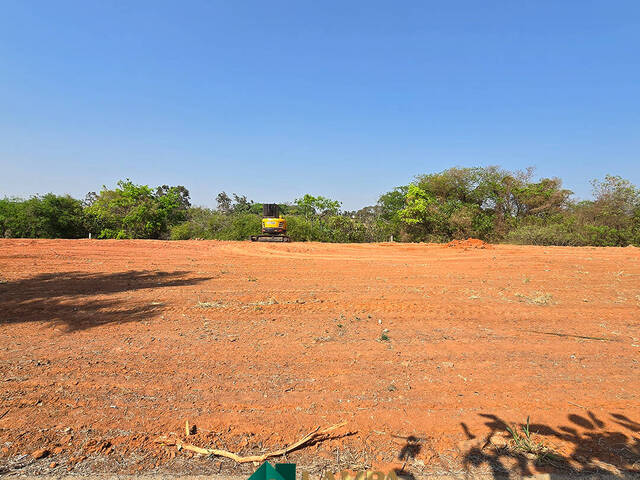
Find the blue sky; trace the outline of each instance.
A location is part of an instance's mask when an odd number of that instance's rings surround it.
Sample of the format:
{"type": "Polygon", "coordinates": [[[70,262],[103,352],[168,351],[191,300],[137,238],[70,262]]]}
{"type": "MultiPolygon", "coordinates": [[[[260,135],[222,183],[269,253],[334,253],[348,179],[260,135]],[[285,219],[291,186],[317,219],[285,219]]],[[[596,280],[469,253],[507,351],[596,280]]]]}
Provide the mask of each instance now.
{"type": "Polygon", "coordinates": [[[180,1],[104,0],[62,1],[0,0],[0,196],[56,192],[79,196],[127,176],[138,183],[184,185],[190,189],[194,203],[214,206],[217,191],[244,193],[256,201],[286,201],[310,192],[341,200],[348,209],[374,203],[380,194],[418,175],[454,166],[499,165],[511,169],[535,166],[539,176],[558,176],[580,197],[590,196],[589,179],[617,173],[640,185],[640,8],[639,1],[344,1],[180,1]]]}

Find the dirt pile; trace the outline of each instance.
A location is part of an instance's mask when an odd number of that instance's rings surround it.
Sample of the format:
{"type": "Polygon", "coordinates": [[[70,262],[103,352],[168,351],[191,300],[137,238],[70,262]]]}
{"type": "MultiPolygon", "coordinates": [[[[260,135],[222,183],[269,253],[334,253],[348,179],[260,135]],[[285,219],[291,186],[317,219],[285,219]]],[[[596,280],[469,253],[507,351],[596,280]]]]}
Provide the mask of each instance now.
{"type": "Polygon", "coordinates": [[[479,239],[471,238],[471,237],[465,240],[454,240],[446,244],[446,247],[464,249],[483,249],[492,248],[491,245],[479,239]]]}

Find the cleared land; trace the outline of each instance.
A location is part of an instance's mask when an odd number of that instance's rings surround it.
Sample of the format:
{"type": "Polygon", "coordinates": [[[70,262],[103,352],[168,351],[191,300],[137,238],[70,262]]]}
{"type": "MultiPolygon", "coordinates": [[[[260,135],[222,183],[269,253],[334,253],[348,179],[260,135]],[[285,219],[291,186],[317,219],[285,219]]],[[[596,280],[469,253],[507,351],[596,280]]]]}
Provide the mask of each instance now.
{"type": "Polygon", "coordinates": [[[287,459],[318,468],[393,466],[418,475],[427,471],[458,471],[465,468],[493,471],[516,462],[524,473],[552,468],[628,472],[640,470],[640,249],[493,246],[485,249],[420,245],[253,244],[246,242],[215,242],[0,240],[0,465],[7,469],[24,466],[33,472],[53,470],[223,472],[234,470],[232,461],[197,458],[153,442],[159,434],[184,435],[185,419],[198,428],[188,442],[244,453],[259,452],[293,442],[315,426],[347,421],[342,436],[293,453],[287,459]],[[546,463],[515,449],[504,433],[507,425],[524,422],[530,415],[535,440],[554,450],[553,460],[546,463]],[[43,448],[49,451],[46,458],[19,457],[43,448]]]}

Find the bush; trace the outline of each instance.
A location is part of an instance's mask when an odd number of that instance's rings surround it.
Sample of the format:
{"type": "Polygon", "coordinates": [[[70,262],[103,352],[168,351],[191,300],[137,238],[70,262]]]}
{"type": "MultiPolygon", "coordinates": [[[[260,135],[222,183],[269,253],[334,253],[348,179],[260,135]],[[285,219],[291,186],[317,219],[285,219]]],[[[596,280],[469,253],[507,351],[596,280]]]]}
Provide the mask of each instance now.
{"type": "MultiPolygon", "coordinates": [[[[260,234],[262,226],[262,220],[260,216],[250,213],[243,213],[230,216],[230,220],[214,233],[213,238],[221,240],[248,240],[250,236],[260,234]]],[[[214,217],[214,224],[218,224],[221,219],[214,217]]]]}
{"type": "Polygon", "coordinates": [[[199,238],[204,239],[231,240],[248,240],[251,235],[258,235],[261,231],[261,217],[252,213],[223,213],[204,208],[197,207],[190,210],[188,220],[171,228],[170,237],[173,240],[183,240],[199,238]]]}
{"type": "Polygon", "coordinates": [[[546,245],[569,246],[580,246],[588,244],[583,233],[576,231],[567,224],[558,223],[549,225],[524,225],[520,226],[508,233],[505,239],[506,243],[529,245],[546,245]]]}
{"type": "Polygon", "coordinates": [[[523,225],[510,232],[505,239],[506,243],[537,245],[582,246],[619,246],[638,245],[640,238],[637,233],[629,229],[618,229],[602,225],[587,224],[583,225],[567,223],[556,223],[549,225],[523,225]]]}
{"type": "Polygon", "coordinates": [[[627,246],[633,243],[634,236],[631,229],[620,229],[603,225],[586,225],[585,230],[586,244],[596,246],[627,246]]]}
{"type": "Polygon", "coordinates": [[[215,234],[227,223],[227,215],[223,215],[210,209],[199,207],[193,207],[188,210],[188,221],[171,228],[170,238],[183,240],[199,238],[200,239],[211,239],[215,238],[215,234]]]}
{"type": "Polygon", "coordinates": [[[80,238],[86,236],[87,232],[84,226],[84,214],[81,202],[67,195],[61,196],[50,193],[43,196],[35,196],[27,200],[15,199],[6,199],[0,200],[0,233],[2,237],[25,238],[80,238]]]}
{"type": "Polygon", "coordinates": [[[118,181],[116,189],[111,190],[104,187],[100,194],[93,197],[91,204],[85,209],[88,216],[88,224],[95,228],[99,238],[146,238],[157,239],[166,237],[171,227],[184,221],[187,217],[187,210],[190,205],[188,192],[183,186],[173,187],[166,186],[158,187],[155,191],[147,185],[137,185],[130,181],[118,181]]]}
{"type": "Polygon", "coordinates": [[[175,226],[171,228],[170,233],[170,240],[187,240],[195,238],[199,238],[193,234],[192,226],[194,226],[189,222],[185,222],[175,226]]]}
{"type": "MultiPolygon", "coordinates": [[[[476,237],[487,241],[542,245],[577,245],[612,246],[640,245],[640,189],[621,177],[608,176],[602,181],[594,181],[594,199],[577,202],[570,200],[571,191],[562,188],[562,182],[556,178],[545,178],[532,182],[532,170],[511,172],[497,167],[473,168],[452,168],[439,173],[418,176],[410,185],[398,187],[380,196],[377,203],[352,212],[341,211],[341,203],[322,196],[305,195],[292,203],[281,205],[281,210],[287,221],[289,236],[295,241],[346,242],[387,241],[392,234],[397,241],[447,242],[454,238],[476,237]]],[[[0,199],[0,237],[77,238],[91,233],[100,238],[147,238],[244,240],[261,232],[261,204],[249,200],[243,195],[221,193],[217,196],[218,210],[191,206],[186,187],[163,185],[155,189],[126,180],[118,182],[114,189],[104,187],[100,193],[89,193],[83,202],[70,197],[49,194],[28,199],[0,199]]]]}
{"type": "Polygon", "coordinates": [[[304,216],[296,215],[289,215],[286,217],[288,234],[293,241],[309,241],[328,242],[333,241],[331,231],[324,221],[318,218],[305,218],[304,216]]]}
{"type": "Polygon", "coordinates": [[[335,215],[328,218],[327,223],[327,227],[330,233],[330,241],[338,243],[360,243],[369,241],[373,241],[373,236],[367,229],[365,224],[354,219],[344,216],[335,215]]]}

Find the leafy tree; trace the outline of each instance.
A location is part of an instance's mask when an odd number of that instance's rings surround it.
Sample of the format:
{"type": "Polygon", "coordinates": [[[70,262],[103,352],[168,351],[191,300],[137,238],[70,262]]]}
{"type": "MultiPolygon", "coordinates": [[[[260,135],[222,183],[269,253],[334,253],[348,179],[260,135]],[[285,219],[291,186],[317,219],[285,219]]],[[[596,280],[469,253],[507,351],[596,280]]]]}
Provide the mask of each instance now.
{"type": "Polygon", "coordinates": [[[240,195],[233,193],[231,198],[226,192],[223,191],[217,195],[216,199],[218,212],[225,214],[231,214],[248,213],[261,214],[262,206],[263,205],[254,203],[252,200],[248,200],[246,195],[240,195]]]}
{"type": "Polygon", "coordinates": [[[241,213],[233,216],[231,223],[228,227],[220,231],[218,238],[230,240],[247,240],[250,236],[261,232],[262,225],[260,217],[254,214],[248,213],[241,213]]]}
{"type": "Polygon", "coordinates": [[[81,202],[67,195],[62,196],[49,193],[42,196],[34,196],[27,200],[15,199],[5,199],[0,201],[0,235],[17,238],[79,238],[85,236],[83,208],[81,202]]]}
{"type": "Polygon", "coordinates": [[[167,226],[178,224],[187,218],[187,213],[191,205],[189,191],[183,186],[170,187],[164,184],[162,187],[158,187],[155,194],[155,200],[158,206],[160,213],[164,218],[164,231],[167,226]]]}
{"type": "Polygon", "coordinates": [[[360,222],[354,218],[343,215],[332,215],[327,220],[327,228],[330,233],[328,240],[329,241],[340,243],[358,243],[370,241],[374,241],[365,223],[360,222]]]}
{"type": "Polygon", "coordinates": [[[0,237],[5,238],[9,238],[14,236],[14,231],[15,225],[18,215],[18,204],[19,200],[5,198],[0,200],[0,237]]]}
{"type": "Polygon", "coordinates": [[[173,187],[167,185],[163,185],[156,188],[156,197],[160,198],[166,196],[171,196],[178,199],[180,205],[180,209],[184,211],[188,210],[191,206],[189,190],[185,187],[181,185],[173,187]]]}
{"type": "Polygon", "coordinates": [[[155,191],[146,185],[137,185],[127,179],[119,181],[116,188],[112,190],[104,187],[93,203],[87,207],[86,211],[90,218],[90,224],[96,226],[99,238],[160,238],[167,233],[170,226],[178,223],[186,218],[185,202],[188,202],[188,194],[183,187],[161,187],[155,191]]]}
{"type": "Polygon", "coordinates": [[[305,194],[303,197],[295,200],[296,211],[307,219],[327,216],[330,215],[337,215],[341,206],[341,202],[333,200],[320,196],[315,197],[309,194],[305,194]]]}
{"type": "MultiPolygon", "coordinates": [[[[407,232],[412,240],[443,240],[473,236],[495,241],[500,239],[521,222],[531,222],[530,218],[547,218],[561,214],[569,208],[571,191],[561,188],[561,180],[544,178],[537,182],[532,182],[533,168],[522,171],[510,172],[494,166],[467,168],[452,168],[439,173],[419,176],[408,188],[404,196],[404,205],[396,214],[405,226],[407,232]]],[[[396,197],[393,204],[399,204],[400,199],[396,197]]]]}
{"type": "MultiPolygon", "coordinates": [[[[287,218],[290,237],[299,241],[356,242],[384,241],[391,235],[402,241],[439,241],[472,236],[494,241],[548,245],[579,245],[622,246],[640,243],[640,190],[629,181],[617,176],[607,175],[603,180],[594,180],[594,200],[576,202],[571,200],[572,192],[563,188],[559,178],[533,179],[533,169],[510,171],[494,166],[467,168],[453,168],[416,177],[409,185],[398,187],[380,196],[376,204],[351,212],[340,212],[341,203],[322,196],[305,195],[292,203],[281,205],[281,211],[287,218]]],[[[102,238],[163,238],[182,239],[195,238],[243,240],[260,231],[262,204],[251,201],[244,195],[218,193],[216,210],[192,206],[188,190],[183,186],[164,185],[154,188],[123,180],[113,190],[105,187],[97,194],[91,191],[83,201],[51,194],[26,199],[0,199],[0,237],[77,238],[92,232],[102,238]]]]}
{"type": "MultiPolygon", "coordinates": [[[[309,241],[330,241],[330,233],[326,221],[327,218],[333,215],[338,215],[341,204],[340,202],[321,196],[316,197],[306,193],[303,197],[295,200],[294,204],[293,213],[304,218],[304,222],[301,221],[293,223],[293,231],[296,239],[309,241]]],[[[288,227],[291,232],[292,221],[290,215],[288,218],[288,227]]]]}
{"type": "Polygon", "coordinates": [[[592,180],[593,191],[595,199],[592,204],[592,210],[593,220],[599,224],[608,226],[613,228],[622,229],[631,227],[640,216],[640,189],[638,189],[629,181],[618,176],[606,175],[603,181],[597,180],[592,180]]]}
{"type": "Polygon", "coordinates": [[[40,236],[45,236],[48,238],[77,238],[84,237],[86,233],[83,224],[83,212],[82,203],[68,195],[60,196],[50,193],[41,197],[39,215],[45,218],[45,229],[40,236]]]}
{"type": "Polygon", "coordinates": [[[233,213],[247,213],[251,212],[254,202],[247,199],[245,195],[240,196],[234,193],[233,196],[234,200],[233,207],[233,213]]]}
{"type": "Polygon", "coordinates": [[[547,217],[561,213],[569,207],[570,203],[570,197],[574,192],[561,188],[563,182],[558,178],[543,178],[539,182],[522,185],[515,194],[516,215],[527,216],[547,217]]]}
{"type": "Polygon", "coordinates": [[[380,217],[386,221],[392,221],[397,218],[398,212],[404,208],[408,191],[408,186],[400,186],[402,187],[397,187],[391,191],[384,194],[379,197],[377,204],[380,210],[380,217]]]}
{"type": "Polygon", "coordinates": [[[355,213],[356,217],[362,220],[368,228],[370,236],[376,241],[383,241],[387,240],[392,236],[396,239],[402,238],[403,227],[403,223],[398,213],[406,206],[406,197],[408,190],[408,186],[395,187],[392,191],[383,194],[380,196],[376,205],[372,207],[366,207],[355,213]],[[363,215],[366,210],[367,213],[363,215]]]}
{"type": "Polygon", "coordinates": [[[232,199],[223,191],[218,194],[216,198],[217,204],[217,210],[222,213],[229,214],[232,210],[232,199]]]}
{"type": "Polygon", "coordinates": [[[97,200],[98,196],[96,192],[88,192],[85,196],[85,197],[82,203],[83,207],[88,207],[92,205],[97,200]]]}
{"type": "Polygon", "coordinates": [[[300,215],[289,215],[286,217],[287,221],[287,232],[293,241],[331,241],[327,236],[328,230],[323,226],[321,222],[308,219],[300,215]]]}
{"type": "Polygon", "coordinates": [[[445,219],[440,211],[440,204],[435,196],[431,193],[418,185],[410,184],[406,196],[406,206],[399,213],[399,218],[410,227],[414,227],[414,232],[417,226],[423,233],[417,233],[417,237],[423,241],[427,235],[435,235],[442,230],[445,223],[445,219]]]}

